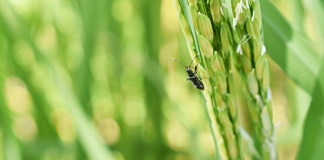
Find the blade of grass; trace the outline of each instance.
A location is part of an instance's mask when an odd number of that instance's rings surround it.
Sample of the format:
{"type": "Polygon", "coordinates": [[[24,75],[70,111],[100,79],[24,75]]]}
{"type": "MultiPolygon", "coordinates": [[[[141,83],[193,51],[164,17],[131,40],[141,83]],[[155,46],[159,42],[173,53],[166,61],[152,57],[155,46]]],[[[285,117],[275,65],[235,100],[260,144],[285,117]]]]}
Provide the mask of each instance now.
{"type": "Polygon", "coordinates": [[[293,29],[289,23],[285,19],[277,9],[274,5],[267,0],[260,0],[262,15],[264,33],[265,41],[265,46],[267,46],[267,50],[272,59],[285,71],[287,75],[295,81],[297,85],[298,85],[309,94],[312,94],[313,89],[314,85],[320,62],[320,58],[318,54],[315,49],[316,47],[309,39],[302,34],[293,29]]]}
{"type": "Polygon", "coordinates": [[[37,47],[34,41],[30,35],[26,27],[17,14],[12,8],[6,1],[0,1],[1,11],[1,15],[5,15],[1,18],[4,18],[5,23],[2,25],[12,32],[9,33],[16,33],[22,37],[31,47],[35,53],[38,61],[43,62],[46,66],[53,80],[57,87],[59,92],[63,99],[67,106],[65,106],[70,113],[74,120],[79,139],[83,147],[90,158],[93,159],[99,160],[114,159],[111,152],[101,143],[90,121],[87,117],[78,101],[72,91],[68,85],[63,79],[60,72],[53,66],[52,62],[47,59],[44,55],[37,47]]]}
{"type": "Polygon", "coordinates": [[[305,14],[304,7],[301,0],[289,0],[288,5],[289,3],[289,12],[292,19],[291,21],[293,26],[299,31],[304,33],[304,20],[305,14]]]}
{"type": "Polygon", "coordinates": [[[304,130],[302,142],[301,142],[298,155],[296,160],[313,160],[322,159],[324,156],[324,100],[324,59],[322,59],[322,61],[320,71],[318,76],[316,80],[316,83],[314,91],[312,95],[313,98],[304,124],[304,130]]]}
{"type": "Polygon", "coordinates": [[[289,119],[289,124],[288,128],[286,128],[284,132],[278,132],[276,137],[277,139],[277,145],[286,145],[291,144],[298,143],[301,141],[303,132],[303,126],[306,115],[311,102],[311,95],[308,95],[308,94],[289,79],[286,83],[285,81],[286,88],[285,95],[287,95],[287,99],[289,103],[286,107],[290,109],[291,115],[289,119]]]}
{"type": "MultiPolygon", "coordinates": [[[[9,112],[8,114],[8,109],[5,103],[4,96],[4,88],[3,90],[4,80],[3,75],[0,75],[0,114],[1,112],[0,119],[0,128],[2,131],[3,144],[0,145],[4,145],[4,154],[6,155],[2,155],[7,159],[16,160],[21,160],[22,158],[20,146],[18,142],[13,133],[10,125],[12,120],[11,119],[9,112]]],[[[0,159],[2,157],[1,155],[0,159]]]]}
{"type": "Polygon", "coordinates": [[[315,30],[316,30],[315,32],[318,39],[319,43],[316,43],[320,45],[319,48],[323,49],[323,46],[319,44],[323,44],[324,40],[324,23],[323,19],[324,11],[324,4],[323,0],[310,0],[309,3],[311,3],[310,8],[314,15],[316,19],[314,23],[315,23],[316,27],[315,30]]]}
{"type": "Polygon", "coordinates": [[[80,65],[76,70],[73,77],[75,81],[74,82],[76,90],[76,93],[81,104],[84,108],[84,112],[85,111],[91,115],[92,110],[89,106],[90,97],[91,83],[92,78],[90,70],[90,64],[91,56],[93,52],[93,47],[96,42],[96,36],[98,31],[99,31],[97,26],[98,18],[98,2],[96,1],[85,1],[81,2],[78,2],[80,7],[81,17],[82,15],[83,28],[82,28],[84,36],[83,44],[84,56],[80,65]]]}
{"type": "MultiPolygon", "coordinates": [[[[146,10],[142,10],[140,13],[143,20],[143,24],[146,29],[142,43],[147,45],[146,49],[147,53],[142,70],[144,74],[143,82],[146,84],[142,87],[145,92],[145,103],[147,107],[146,109],[149,114],[148,118],[152,124],[152,130],[155,138],[151,140],[154,142],[154,146],[151,146],[151,144],[143,146],[143,149],[152,154],[151,159],[158,159],[162,157],[167,154],[168,147],[163,141],[163,132],[162,128],[163,120],[162,122],[163,117],[161,114],[163,107],[162,103],[164,95],[164,91],[163,84],[161,80],[153,81],[144,73],[150,70],[150,76],[154,76],[157,78],[159,77],[159,73],[158,69],[155,64],[159,62],[158,58],[155,53],[159,51],[160,41],[162,37],[159,31],[160,27],[159,23],[160,21],[160,16],[158,12],[155,12],[161,7],[159,3],[153,3],[155,2],[150,0],[146,0],[142,2],[144,7],[149,8],[146,10]],[[154,105],[156,107],[150,107],[154,105]],[[150,69],[157,69],[153,70],[150,69]]],[[[131,43],[135,43],[135,40],[125,35],[123,38],[128,39],[131,43]]],[[[132,154],[140,159],[145,159],[144,155],[138,154],[132,154]]],[[[138,38],[136,41],[141,41],[138,38]]],[[[139,48],[144,48],[144,45],[139,48]]]]}
{"type": "MultiPolygon", "coordinates": [[[[193,37],[196,49],[198,54],[202,53],[201,52],[201,48],[200,50],[198,39],[197,36],[192,19],[191,15],[189,11],[188,5],[188,1],[186,0],[179,0],[181,7],[182,10],[186,20],[188,22],[192,37],[193,37]]],[[[212,135],[213,135],[217,159],[221,159],[220,155],[218,151],[218,149],[217,140],[216,140],[212,122],[210,115],[208,113],[208,108],[206,103],[205,108],[205,110],[209,124],[212,135]]]]}
{"type": "MultiPolygon", "coordinates": [[[[22,155],[20,145],[13,132],[10,125],[12,120],[4,99],[4,91],[3,87],[4,83],[3,77],[4,76],[0,75],[0,114],[1,112],[0,119],[0,129],[4,130],[2,131],[3,135],[1,135],[3,138],[3,144],[0,145],[4,145],[4,156],[6,159],[15,160],[20,160],[22,159],[22,155]]],[[[1,155],[0,159],[2,157],[1,155]]]]}
{"type": "MultiPolygon", "coordinates": [[[[304,131],[297,158],[297,160],[312,159],[321,159],[324,155],[324,139],[322,135],[324,134],[324,111],[323,107],[324,101],[324,58],[322,58],[321,67],[318,73],[318,76],[316,80],[315,88],[312,95],[312,101],[304,123],[304,131]]],[[[319,36],[320,41],[323,41],[324,37],[324,23],[321,19],[323,18],[320,16],[324,14],[324,1],[315,0],[310,1],[312,10],[313,11],[319,27],[317,31],[319,36]]]]}
{"type": "MultiPolygon", "coordinates": [[[[0,160],[3,156],[5,159],[16,160],[21,160],[22,158],[21,147],[13,132],[11,127],[12,121],[11,114],[8,107],[7,106],[4,93],[5,93],[4,87],[4,83],[6,72],[7,70],[5,60],[6,62],[7,58],[4,51],[3,52],[4,45],[3,47],[2,42],[0,39],[0,46],[1,50],[0,55],[0,129],[2,133],[0,133],[1,135],[0,135],[3,140],[2,139],[3,144],[0,144],[4,146],[4,155],[0,155],[0,160]]],[[[0,28],[0,36],[2,33],[2,25],[0,28]]]]}
{"type": "MultiPolygon", "coordinates": [[[[0,43],[0,95],[0,124],[1,136],[3,144],[0,144],[1,145],[3,145],[3,154],[5,155],[0,155],[0,158],[16,160],[21,160],[22,158],[21,146],[20,145],[12,130],[11,123],[12,125],[12,120],[10,112],[5,100],[5,95],[4,84],[6,75],[8,71],[7,60],[8,60],[8,56],[5,51],[6,46],[5,48],[4,44],[3,39],[1,36],[0,43]]],[[[0,26],[0,35],[4,34],[3,33],[3,26],[0,26]]],[[[2,20],[0,16],[0,23],[4,22],[2,20]]]]}

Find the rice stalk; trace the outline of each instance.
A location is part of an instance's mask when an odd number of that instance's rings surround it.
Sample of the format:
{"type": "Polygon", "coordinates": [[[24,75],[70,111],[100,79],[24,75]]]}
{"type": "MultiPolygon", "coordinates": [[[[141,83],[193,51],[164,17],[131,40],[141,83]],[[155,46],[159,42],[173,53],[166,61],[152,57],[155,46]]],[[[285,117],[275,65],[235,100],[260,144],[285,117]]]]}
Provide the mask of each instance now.
{"type": "Polygon", "coordinates": [[[227,11],[223,0],[215,0],[205,1],[189,0],[182,3],[178,0],[174,0],[175,7],[177,11],[183,33],[187,41],[189,52],[193,60],[198,54],[199,60],[194,60],[194,65],[198,65],[198,72],[200,75],[205,86],[204,94],[206,101],[207,112],[209,117],[211,130],[213,134],[214,139],[217,143],[215,144],[221,159],[225,160],[230,159],[242,159],[242,155],[240,145],[239,122],[238,123],[237,109],[234,94],[234,88],[231,64],[231,54],[233,51],[233,38],[227,11]],[[196,32],[193,36],[183,10],[185,6],[188,8],[193,26],[196,32]]]}
{"type": "Polygon", "coordinates": [[[263,41],[262,24],[259,0],[231,0],[233,19],[232,27],[235,46],[236,50],[233,55],[235,67],[240,76],[244,86],[244,94],[248,102],[248,107],[253,123],[254,128],[253,139],[254,149],[250,149],[255,159],[259,159],[272,160],[277,159],[277,153],[276,153],[274,128],[272,121],[272,106],[271,93],[269,85],[270,85],[269,63],[265,55],[266,51],[263,41]]]}

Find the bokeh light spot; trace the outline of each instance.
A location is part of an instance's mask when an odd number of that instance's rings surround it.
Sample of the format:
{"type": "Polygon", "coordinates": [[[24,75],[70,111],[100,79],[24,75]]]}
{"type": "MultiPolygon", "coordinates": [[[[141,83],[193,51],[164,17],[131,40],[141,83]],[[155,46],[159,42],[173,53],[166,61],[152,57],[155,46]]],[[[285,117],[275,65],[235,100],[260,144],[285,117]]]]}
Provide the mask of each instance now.
{"type": "Polygon", "coordinates": [[[114,18],[120,21],[125,21],[127,20],[132,16],[133,12],[133,6],[129,0],[116,0],[113,2],[112,9],[112,14],[114,18]]]}
{"type": "Polygon", "coordinates": [[[199,138],[199,147],[203,154],[204,153],[206,156],[210,156],[215,153],[215,146],[213,138],[211,134],[209,133],[200,133],[199,138]]]}
{"type": "Polygon", "coordinates": [[[75,138],[75,133],[73,121],[71,117],[67,111],[65,109],[61,108],[58,108],[54,110],[51,115],[51,119],[54,124],[56,127],[57,132],[59,136],[63,142],[72,142],[75,138]]]}
{"type": "Polygon", "coordinates": [[[144,104],[140,102],[136,101],[128,101],[130,102],[126,102],[125,106],[125,110],[123,115],[123,119],[125,123],[131,126],[137,126],[141,124],[146,117],[146,110],[144,104]]]}
{"type": "Polygon", "coordinates": [[[124,160],[124,157],[121,152],[114,152],[114,156],[116,160],[124,160]]]}
{"type": "Polygon", "coordinates": [[[37,132],[37,127],[34,120],[32,116],[28,115],[20,115],[14,118],[14,120],[13,129],[14,133],[20,140],[24,141],[28,141],[34,138],[37,132]]]}
{"type": "Polygon", "coordinates": [[[77,29],[72,32],[67,45],[68,45],[68,50],[65,61],[68,65],[68,67],[70,70],[74,70],[78,68],[79,67],[81,63],[83,58],[84,58],[84,52],[82,44],[82,37],[80,34],[80,30],[77,29]]]}
{"type": "Polygon", "coordinates": [[[7,1],[10,2],[15,10],[22,15],[22,17],[26,18],[27,17],[31,16],[35,8],[34,7],[34,2],[35,2],[37,1],[29,0],[11,0],[7,1]]]}
{"type": "Polygon", "coordinates": [[[175,57],[176,53],[178,49],[178,45],[179,45],[177,38],[172,38],[174,39],[170,40],[166,43],[162,45],[160,49],[159,58],[161,65],[165,66],[163,67],[169,67],[173,65],[170,63],[174,63],[174,61],[170,59],[172,58],[170,57],[175,57]]]}
{"type": "Polygon", "coordinates": [[[115,115],[115,109],[113,104],[111,100],[107,99],[107,97],[95,96],[93,96],[92,99],[93,111],[94,117],[96,121],[100,121],[102,119],[109,117],[113,118],[115,115]]]}
{"type": "Polygon", "coordinates": [[[72,9],[68,8],[62,8],[61,7],[60,12],[54,12],[55,16],[55,20],[57,21],[58,28],[62,33],[69,34],[73,32],[77,27],[77,19],[75,14],[72,9]]]}
{"type": "Polygon", "coordinates": [[[106,119],[101,120],[98,125],[98,131],[101,138],[104,143],[109,144],[113,144],[117,142],[119,138],[120,134],[120,130],[118,125],[116,121],[110,118],[106,118],[106,119]]]}
{"type": "Polygon", "coordinates": [[[54,48],[56,44],[56,32],[52,25],[46,25],[43,29],[38,32],[36,36],[36,43],[39,48],[43,51],[45,52],[50,50],[54,48]]]}
{"type": "Polygon", "coordinates": [[[163,0],[161,6],[161,21],[162,29],[173,34],[174,34],[179,31],[180,27],[178,17],[174,6],[172,0],[163,0]]]}
{"type": "Polygon", "coordinates": [[[20,65],[24,68],[22,69],[31,70],[35,63],[35,59],[34,54],[32,50],[26,43],[22,41],[19,41],[15,43],[15,59],[19,65],[20,65]]]}
{"type": "Polygon", "coordinates": [[[168,124],[165,130],[166,134],[167,141],[170,147],[175,150],[179,151],[182,150],[188,146],[189,142],[190,141],[189,136],[185,128],[179,124],[175,123],[172,123],[168,124]]]}
{"type": "Polygon", "coordinates": [[[9,109],[15,113],[26,113],[30,111],[31,109],[31,99],[30,95],[25,86],[24,82],[19,79],[15,77],[11,77],[6,79],[5,83],[6,101],[7,99],[9,109]]]}

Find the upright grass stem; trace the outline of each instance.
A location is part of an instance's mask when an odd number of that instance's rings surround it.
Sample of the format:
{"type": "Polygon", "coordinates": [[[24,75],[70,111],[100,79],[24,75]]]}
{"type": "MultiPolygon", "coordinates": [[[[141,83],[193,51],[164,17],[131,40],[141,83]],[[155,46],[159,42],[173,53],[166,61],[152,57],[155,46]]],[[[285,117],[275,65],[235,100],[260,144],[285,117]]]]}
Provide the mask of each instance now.
{"type": "MultiPolygon", "coordinates": [[[[232,11],[232,13],[228,12],[231,8],[226,5],[225,0],[188,0],[174,0],[175,5],[179,16],[183,32],[187,40],[190,53],[192,58],[199,54],[199,61],[195,61],[195,65],[199,65],[199,73],[204,78],[203,82],[205,86],[204,96],[207,102],[208,115],[211,119],[211,128],[217,141],[217,146],[221,159],[242,159],[242,155],[240,145],[240,136],[238,126],[239,126],[233,89],[234,87],[231,67],[232,61],[241,78],[244,87],[243,91],[248,103],[249,110],[254,126],[252,145],[250,149],[254,159],[267,159],[272,160],[277,158],[274,139],[274,127],[272,123],[272,105],[271,94],[269,86],[270,82],[269,65],[265,53],[266,51],[263,43],[261,13],[258,0],[254,0],[250,2],[247,0],[231,0],[232,11]],[[188,9],[189,14],[185,15],[184,9],[188,9]],[[193,24],[188,26],[188,19],[193,24]]],[[[246,133],[243,128],[241,131],[246,133]]]]}
{"type": "Polygon", "coordinates": [[[270,88],[270,82],[269,65],[265,53],[266,52],[263,40],[261,13],[260,9],[259,0],[247,1],[249,0],[231,0],[233,16],[233,22],[232,27],[236,51],[233,55],[236,69],[240,75],[244,88],[244,94],[248,102],[248,106],[250,114],[251,115],[254,127],[253,139],[254,149],[252,149],[258,152],[253,152],[253,159],[259,159],[272,160],[277,159],[277,155],[275,145],[275,140],[274,127],[272,121],[272,104],[270,88]]]}
{"type": "Polygon", "coordinates": [[[189,3],[185,0],[181,4],[179,0],[174,0],[174,2],[180,21],[182,29],[187,41],[191,57],[195,58],[197,54],[199,57],[199,61],[194,61],[194,65],[199,65],[199,72],[203,80],[205,87],[204,95],[206,100],[207,105],[206,106],[211,128],[214,138],[217,142],[216,146],[221,159],[242,159],[242,155],[240,145],[240,136],[238,126],[239,126],[236,105],[234,95],[234,87],[231,66],[231,61],[230,54],[233,49],[233,40],[230,28],[230,23],[227,14],[227,10],[223,10],[222,0],[216,0],[206,1],[202,0],[198,1],[190,0],[189,3]],[[185,17],[184,7],[188,7],[189,14],[185,17]],[[194,28],[190,28],[188,24],[188,20],[192,21],[194,28]],[[192,29],[197,33],[193,34],[192,29]]]}

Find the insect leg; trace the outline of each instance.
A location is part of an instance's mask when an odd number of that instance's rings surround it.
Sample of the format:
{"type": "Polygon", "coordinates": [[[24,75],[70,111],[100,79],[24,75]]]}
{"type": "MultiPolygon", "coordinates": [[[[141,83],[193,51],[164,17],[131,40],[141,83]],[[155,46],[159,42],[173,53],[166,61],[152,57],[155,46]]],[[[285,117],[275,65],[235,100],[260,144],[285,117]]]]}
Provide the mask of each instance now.
{"type": "Polygon", "coordinates": [[[203,78],[210,79],[206,77],[200,78],[199,76],[199,80],[205,79],[203,78]]]}

